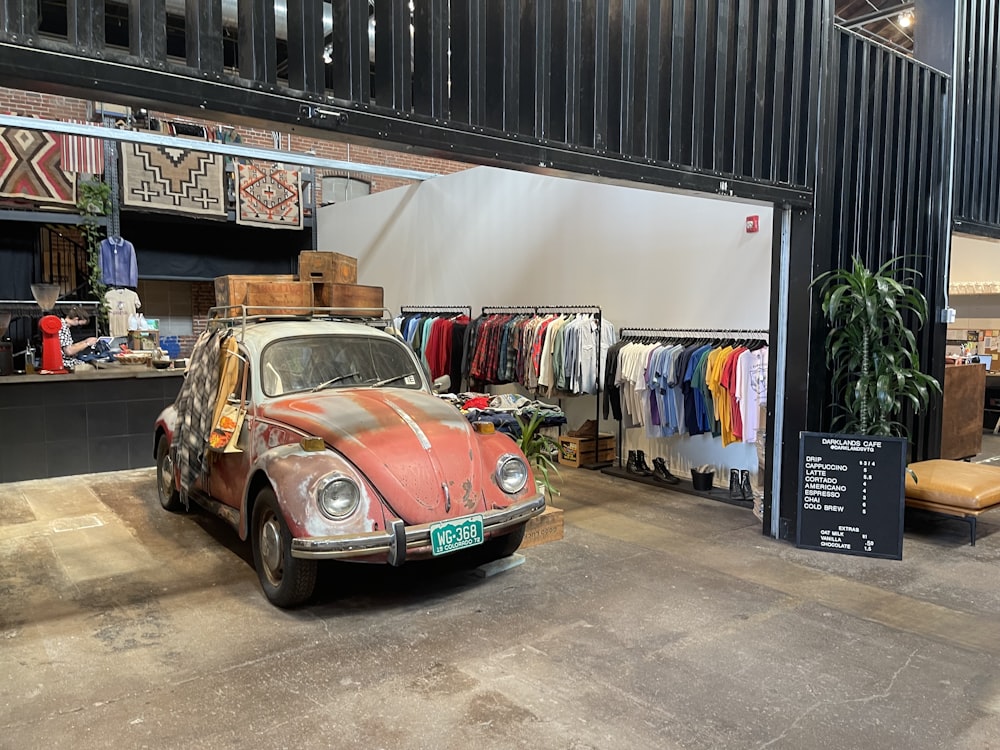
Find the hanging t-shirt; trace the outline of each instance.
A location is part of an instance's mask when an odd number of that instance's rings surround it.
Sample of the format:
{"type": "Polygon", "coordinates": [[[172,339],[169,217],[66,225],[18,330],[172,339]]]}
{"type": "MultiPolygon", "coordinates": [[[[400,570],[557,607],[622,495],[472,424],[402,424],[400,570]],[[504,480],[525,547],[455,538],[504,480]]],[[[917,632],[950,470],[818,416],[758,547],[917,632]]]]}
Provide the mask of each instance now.
{"type": "Polygon", "coordinates": [[[140,299],[136,293],[129,289],[111,289],[106,292],[104,296],[106,308],[108,312],[109,328],[110,335],[116,337],[128,335],[130,317],[135,315],[141,306],[140,299]]]}

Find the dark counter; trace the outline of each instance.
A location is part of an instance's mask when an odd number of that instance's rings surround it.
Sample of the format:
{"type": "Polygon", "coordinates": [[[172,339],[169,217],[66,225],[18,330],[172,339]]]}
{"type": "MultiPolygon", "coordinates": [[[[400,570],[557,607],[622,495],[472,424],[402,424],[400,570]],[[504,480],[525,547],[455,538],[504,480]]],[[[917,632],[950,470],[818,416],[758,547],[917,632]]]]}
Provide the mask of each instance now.
{"type": "Polygon", "coordinates": [[[0,482],[147,467],[154,465],[153,426],[160,411],[174,401],[183,381],[183,371],[158,370],[141,367],[118,366],[67,375],[16,375],[0,377],[0,482]]]}

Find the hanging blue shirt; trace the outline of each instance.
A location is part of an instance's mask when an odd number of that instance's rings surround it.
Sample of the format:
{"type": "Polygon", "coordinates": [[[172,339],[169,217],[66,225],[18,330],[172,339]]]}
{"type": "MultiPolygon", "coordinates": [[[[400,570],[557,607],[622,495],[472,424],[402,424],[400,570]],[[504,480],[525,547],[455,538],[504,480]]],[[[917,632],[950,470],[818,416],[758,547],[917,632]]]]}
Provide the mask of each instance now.
{"type": "Polygon", "coordinates": [[[103,239],[100,245],[99,264],[101,272],[102,283],[109,286],[137,288],[138,282],[137,266],[134,247],[131,242],[118,237],[103,239]]]}

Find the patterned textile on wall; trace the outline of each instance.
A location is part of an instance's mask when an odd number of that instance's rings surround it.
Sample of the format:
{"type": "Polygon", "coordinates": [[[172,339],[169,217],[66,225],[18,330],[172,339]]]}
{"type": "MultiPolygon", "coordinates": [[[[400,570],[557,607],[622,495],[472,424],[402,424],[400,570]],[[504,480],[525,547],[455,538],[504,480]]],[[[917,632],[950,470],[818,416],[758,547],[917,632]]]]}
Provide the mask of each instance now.
{"type": "Polygon", "coordinates": [[[4,127],[0,129],[0,197],[25,199],[40,203],[76,205],[76,188],[75,177],[61,168],[61,150],[59,140],[47,132],[4,127]]]}
{"type": "Polygon", "coordinates": [[[273,166],[251,163],[247,164],[239,163],[238,167],[239,187],[237,191],[237,203],[236,220],[238,224],[276,228],[301,229],[303,225],[301,197],[300,176],[299,171],[282,169],[273,166]]]}
{"type": "MultiPolygon", "coordinates": [[[[59,138],[61,149],[61,160],[62,168],[67,172],[101,175],[104,171],[104,143],[103,139],[67,134],[61,134],[59,138]]],[[[76,120],[67,121],[74,124],[82,124],[76,120]]]]}
{"type": "Polygon", "coordinates": [[[131,207],[204,216],[226,216],[226,209],[223,173],[223,160],[220,155],[194,150],[148,144],[122,143],[122,205],[131,207]]]}

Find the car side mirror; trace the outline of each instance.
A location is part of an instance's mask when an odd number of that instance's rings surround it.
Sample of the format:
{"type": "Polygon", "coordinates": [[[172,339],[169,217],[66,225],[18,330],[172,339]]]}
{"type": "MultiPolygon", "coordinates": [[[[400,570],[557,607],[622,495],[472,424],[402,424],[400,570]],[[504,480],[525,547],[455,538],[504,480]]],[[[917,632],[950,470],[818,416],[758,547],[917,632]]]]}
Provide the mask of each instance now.
{"type": "Polygon", "coordinates": [[[448,391],[451,386],[451,381],[450,376],[446,374],[434,379],[432,386],[432,392],[436,394],[448,391]]]}

